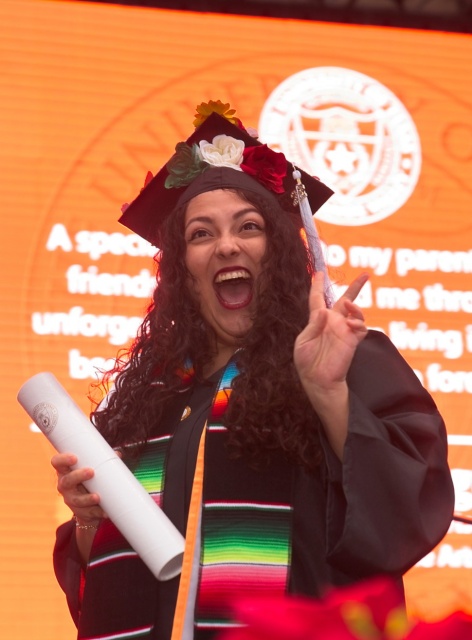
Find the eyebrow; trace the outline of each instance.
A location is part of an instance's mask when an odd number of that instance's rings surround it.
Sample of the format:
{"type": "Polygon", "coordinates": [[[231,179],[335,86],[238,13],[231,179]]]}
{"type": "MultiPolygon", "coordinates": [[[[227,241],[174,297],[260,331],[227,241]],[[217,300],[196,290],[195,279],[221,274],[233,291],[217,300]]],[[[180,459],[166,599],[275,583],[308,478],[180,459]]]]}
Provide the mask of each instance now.
{"type": "MultiPolygon", "coordinates": [[[[247,213],[255,212],[261,215],[260,213],[254,206],[250,205],[234,213],[232,217],[233,220],[237,220],[241,217],[247,213]]],[[[202,215],[189,220],[185,227],[186,230],[190,224],[194,223],[205,223],[212,224],[213,220],[211,217],[202,215]]]]}

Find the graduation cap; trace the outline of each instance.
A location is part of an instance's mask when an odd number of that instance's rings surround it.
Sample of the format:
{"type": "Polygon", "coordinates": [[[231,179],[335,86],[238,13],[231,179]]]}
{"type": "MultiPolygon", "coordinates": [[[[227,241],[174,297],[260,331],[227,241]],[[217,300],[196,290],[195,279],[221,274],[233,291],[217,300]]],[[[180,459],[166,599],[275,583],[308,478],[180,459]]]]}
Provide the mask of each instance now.
{"type": "Polygon", "coordinates": [[[153,178],[146,181],[146,185],[132,202],[124,208],[119,221],[131,230],[153,244],[157,245],[160,226],[176,207],[202,192],[223,188],[244,189],[283,200],[283,208],[290,207],[304,217],[304,226],[311,224],[312,229],[307,230],[307,237],[315,228],[311,217],[332,195],[333,191],[319,180],[292,165],[282,153],[274,151],[261,142],[242,126],[238,119],[231,117],[235,110],[230,110],[228,104],[211,101],[197,107],[197,127],[187,140],[177,144],[175,153],[153,178]]]}

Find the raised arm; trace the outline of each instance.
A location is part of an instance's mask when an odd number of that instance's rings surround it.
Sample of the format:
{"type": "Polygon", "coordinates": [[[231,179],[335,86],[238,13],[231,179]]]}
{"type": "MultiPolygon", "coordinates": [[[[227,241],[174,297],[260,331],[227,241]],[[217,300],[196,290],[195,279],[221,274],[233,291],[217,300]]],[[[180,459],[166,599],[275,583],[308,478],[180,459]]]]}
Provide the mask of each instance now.
{"type": "Polygon", "coordinates": [[[309,320],[307,325],[297,338],[294,349],[294,362],[303,387],[322,423],[331,446],[341,460],[347,433],[349,405],[349,395],[346,377],[358,345],[365,337],[367,332],[362,311],[353,301],[367,280],[367,276],[363,275],[356,279],[332,309],[327,308],[323,291],[323,273],[316,274],[312,284],[309,300],[309,320]]]}

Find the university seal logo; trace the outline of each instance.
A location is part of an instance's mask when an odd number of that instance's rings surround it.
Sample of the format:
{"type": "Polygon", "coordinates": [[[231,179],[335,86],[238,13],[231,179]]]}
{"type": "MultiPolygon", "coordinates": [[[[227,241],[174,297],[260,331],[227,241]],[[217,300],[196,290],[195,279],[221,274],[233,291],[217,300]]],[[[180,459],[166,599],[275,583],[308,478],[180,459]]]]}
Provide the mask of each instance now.
{"type": "Polygon", "coordinates": [[[52,404],[47,402],[43,402],[36,405],[33,410],[33,418],[35,422],[44,434],[47,435],[52,432],[58,421],[58,413],[57,408],[52,404]]]}
{"type": "Polygon", "coordinates": [[[414,191],[421,169],[421,148],[418,134],[411,116],[395,94],[375,79],[350,69],[334,67],[316,67],[301,71],[287,78],[270,94],[262,110],[259,125],[259,137],[275,150],[279,150],[309,173],[318,177],[335,191],[335,195],[318,211],[317,218],[333,224],[354,226],[374,223],[391,215],[405,203],[414,191]]]}

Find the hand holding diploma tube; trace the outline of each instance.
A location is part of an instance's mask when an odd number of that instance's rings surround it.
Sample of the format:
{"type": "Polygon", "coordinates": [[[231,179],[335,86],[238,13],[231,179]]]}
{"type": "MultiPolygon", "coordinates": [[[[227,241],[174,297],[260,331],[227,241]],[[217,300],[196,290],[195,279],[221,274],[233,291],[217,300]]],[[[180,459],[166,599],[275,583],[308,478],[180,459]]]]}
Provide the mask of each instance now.
{"type": "Polygon", "coordinates": [[[89,467],[95,471],[93,477],[83,482],[87,490],[100,496],[100,505],[158,580],[169,580],[180,573],[185,542],[182,536],[123,462],[51,373],[39,373],[24,383],[18,394],[18,401],[59,453],[72,452],[78,460],[74,468],[89,467]]]}

